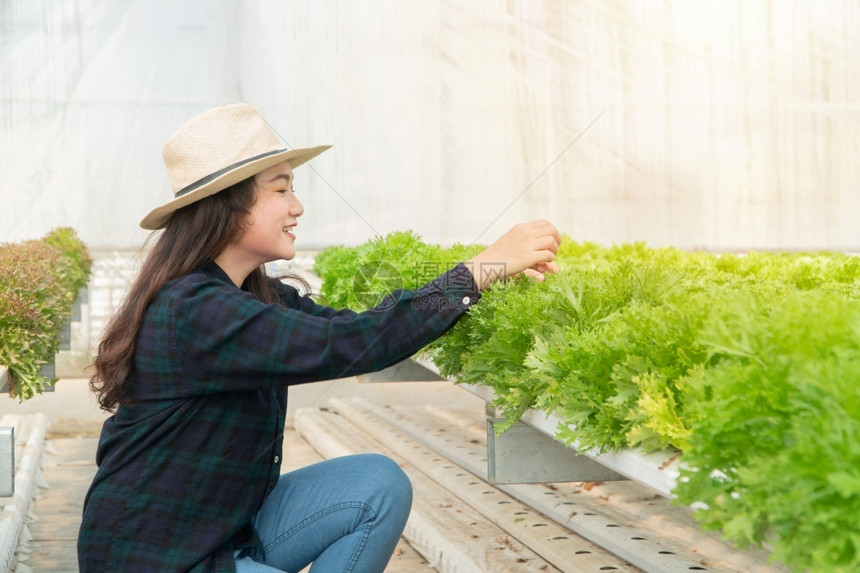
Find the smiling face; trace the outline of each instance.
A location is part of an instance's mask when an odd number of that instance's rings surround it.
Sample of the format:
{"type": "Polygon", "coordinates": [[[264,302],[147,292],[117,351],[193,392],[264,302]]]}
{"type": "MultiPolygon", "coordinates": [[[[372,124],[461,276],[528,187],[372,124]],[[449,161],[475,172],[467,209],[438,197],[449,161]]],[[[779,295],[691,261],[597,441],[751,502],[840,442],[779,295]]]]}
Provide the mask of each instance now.
{"type": "Polygon", "coordinates": [[[299,218],[303,213],[302,203],[298,200],[293,191],[292,169],[287,161],[264,170],[255,177],[255,185],[257,193],[257,199],[246,221],[246,230],[239,242],[248,252],[248,257],[257,258],[260,264],[280,259],[291,260],[296,254],[294,242],[296,238],[293,232],[299,218]]]}
{"type": "Polygon", "coordinates": [[[254,177],[256,201],[245,221],[245,230],[241,237],[219,254],[215,261],[230,277],[237,285],[241,285],[247,275],[254,269],[267,262],[281,259],[290,260],[296,255],[294,230],[298,218],[303,214],[303,207],[292,191],[292,169],[288,162],[282,162],[259,173],[254,177]]]}

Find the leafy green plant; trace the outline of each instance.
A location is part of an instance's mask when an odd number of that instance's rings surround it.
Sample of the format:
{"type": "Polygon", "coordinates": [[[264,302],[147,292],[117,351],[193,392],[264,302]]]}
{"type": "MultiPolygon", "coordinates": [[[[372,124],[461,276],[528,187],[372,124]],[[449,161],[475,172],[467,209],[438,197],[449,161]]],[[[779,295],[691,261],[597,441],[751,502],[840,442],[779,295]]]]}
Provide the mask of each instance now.
{"type": "MultiPolygon", "coordinates": [[[[494,284],[453,329],[426,349],[442,373],[461,382],[485,384],[495,390],[495,404],[512,423],[534,406],[561,416],[558,438],[598,451],[634,446],[647,450],[675,449],[682,453],[683,472],[674,492],[681,502],[695,506],[704,528],[718,529],[739,545],[770,546],[774,557],[801,571],[857,571],[860,567],[860,539],[855,520],[860,511],[860,448],[855,444],[860,427],[860,401],[856,381],[860,368],[860,258],[836,253],[750,253],[744,256],[649,248],[640,243],[606,247],[566,240],[557,254],[561,272],[544,282],[513,280],[494,284]]],[[[465,252],[428,247],[415,234],[397,234],[353,249],[335,248],[317,269],[331,289],[330,299],[349,302],[349,293],[335,291],[349,285],[348,275],[359,265],[382,259],[413,280],[403,285],[412,288],[433,277],[409,271],[426,260],[456,262],[465,252]]]]}
{"type": "Polygon", "coordinates": [[[707,347],[722,360],[701,372],[696,384],[689,387],[692,398],[687,407],[691,430],[689,445],[683,452],[686,467],[675,490],[681,502],[707,504],[698,514],[705,528],[718,529],[741,546],[771,544],[775,555],[799,570],[856,572],[860,566],[860,542],[856,517],[860,512],[860,449],[855,438],[860,430],[860,402],[856,383],[860,370],[860,301],[847,299],[826,290],[808,289],[789,293],[778,306],[762,313],[761,304],[742,293],[720,313],[709,318],[701,333],[707,347]]]}
{"type": "Polygon", "coordinates": [[[8,368],[12,378],[11,393],[21,400],[30,398],[55,381],[46,379],[40,375],[41,366],[51,361],[59,346],[60,331],[68,317],[76,295],[87,282],[91,265],[91,260],[85,246],[70,228],[61,228],[53,231],[40,240],[0,244],[0,363],[8,368]]]}

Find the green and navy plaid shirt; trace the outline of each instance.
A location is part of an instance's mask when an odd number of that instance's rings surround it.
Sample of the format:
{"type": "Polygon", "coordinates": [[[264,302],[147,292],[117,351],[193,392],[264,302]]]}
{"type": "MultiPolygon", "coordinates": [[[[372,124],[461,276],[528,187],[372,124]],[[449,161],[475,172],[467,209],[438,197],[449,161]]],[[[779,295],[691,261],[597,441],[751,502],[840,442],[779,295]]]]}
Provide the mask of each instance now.
{"type": "Polygon", "coordinates": [[[287,285],[280,285],[282,304],[267,305],[235,286],[218,266],[213,264],[167,284],[148,307],[136,344],[133,372],[125,387],[133,406],[121,406],[104,424],[97,452],[98,471],[86,497],[78,545],[79,564],[81,572],[234,572],[234,548],[256,545],[256,535],[249,523],[280,475],[287,385],[337,378],[378,370],[408,357],[451,327],[480,296],[469,269],[460,264],[417,291],[396,291],[376,309],[361,313],[322,307],[287,285]]]}

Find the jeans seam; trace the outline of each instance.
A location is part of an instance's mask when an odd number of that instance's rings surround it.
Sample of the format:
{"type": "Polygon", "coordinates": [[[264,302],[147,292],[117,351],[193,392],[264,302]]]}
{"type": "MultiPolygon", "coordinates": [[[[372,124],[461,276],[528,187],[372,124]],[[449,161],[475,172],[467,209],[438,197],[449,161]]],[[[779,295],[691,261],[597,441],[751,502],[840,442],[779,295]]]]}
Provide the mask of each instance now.
{"type": "Polygon", "coordinates": [[[372,528],[375,521],[368,522],[365,527],[365,531],[357,548],[345,572],[346,573],[352,572],[358,560],[360,555],[363,550],[372,528]]]}
{"type": "MultiPolygon", "coordinates": [[[[370,513],[371,519],[375,521],[376,517],[376,513],[370,505],[364,502],[358,501],[353,502],[342,502],[329,507],[314,514],[308,517],[265,545],[263,549],[267,553],[310,524],[326,516],[343,509],[355,509],[357,508],[370,513]]],[[[364,546],[369,533],[369,528],[363,537],[356,553],[359,553],[364,546]]],[[[351,562],[348,570],[351,570],[357,557],[355,555],[351,562]]]]}

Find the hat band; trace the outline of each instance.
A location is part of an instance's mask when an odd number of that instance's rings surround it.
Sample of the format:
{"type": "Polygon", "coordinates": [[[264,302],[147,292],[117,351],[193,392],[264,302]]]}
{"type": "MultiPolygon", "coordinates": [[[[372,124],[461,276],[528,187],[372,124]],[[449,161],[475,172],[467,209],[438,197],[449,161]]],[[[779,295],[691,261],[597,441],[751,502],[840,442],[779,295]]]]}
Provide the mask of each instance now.
{"type": "Polygon", "coordinates": [[[247,164],[263,158],[288,151],[288,149],[280,149],[261,154],[250,158],[245,159],[230,165],[215,172],[187,186],[175,193],[175,198],[179,198],[204,186],[227,173],[247,164]]]}

